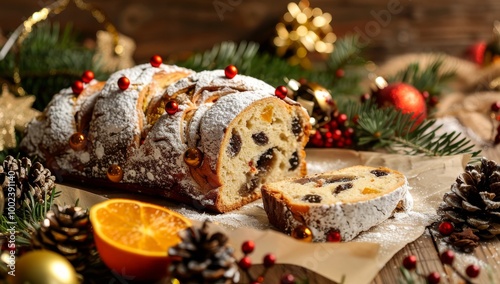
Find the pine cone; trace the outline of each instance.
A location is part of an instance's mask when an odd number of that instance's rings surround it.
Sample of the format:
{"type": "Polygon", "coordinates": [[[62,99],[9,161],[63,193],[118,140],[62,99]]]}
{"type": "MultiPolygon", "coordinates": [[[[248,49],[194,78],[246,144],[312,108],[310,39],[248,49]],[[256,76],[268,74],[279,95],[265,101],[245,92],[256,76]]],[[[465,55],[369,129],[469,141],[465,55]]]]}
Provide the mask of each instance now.
{"type": "Polygon", "coordinates": [[[9,187],[15,188],[15,208],[20,209],[25,204],[30,207],[31,203],[31,195],[35,203],[40,204],[44,204],[50,197],[55,186],[55,182],[56,178],[51,173],[49,169],[44,168],[44,166],[37,161],[33,166],[30,159],[25,157],[18,159],[8,155],[1,166],[0,164],[0,182],[5,197],[8,197],[9,187]]]}
{"type": "Polygon", "coordinates": [[[56,206],[46,214],[46,218],[42,221],[41,225],[32,238],[32,245],[34,249],[47,249],[59,253],[68,259],[72,264],[77,272],[81,273],[87,268],[87,264],[91,265],[99,260],[95,247],[92,234],[92,227],[89,218],[89,212],[79,207],[71,206],[56,206]]]}
{"type": "Polygon", "coordinates": [[[483,238],[492,238],[500,234],[500,167],[493,161],[483,158],[480,165],[467,165],[464,172],[457,177],[456,181],[451,187],[451,193],[446,193],[443,198],[443,202],[437,212],[445,219],[449,220],[454,223],[455,227],[471,228],[475,234],[483,238]]]}
{"type": "Polygon", "coordinates": [[[208,227],[208,223],[206,220],[201,229],[191,227],[178,233],[182,241],[177,245],[170,248],[168,252],[174,259],[169,268],[172,277],[177,278],[182,284],[189,283],[237,283],[239,280],[239,272],[237,264],[233,254],[233,249],[227,245],[228,240],[227,236],[219,232],[209,236],[208,227]]]}

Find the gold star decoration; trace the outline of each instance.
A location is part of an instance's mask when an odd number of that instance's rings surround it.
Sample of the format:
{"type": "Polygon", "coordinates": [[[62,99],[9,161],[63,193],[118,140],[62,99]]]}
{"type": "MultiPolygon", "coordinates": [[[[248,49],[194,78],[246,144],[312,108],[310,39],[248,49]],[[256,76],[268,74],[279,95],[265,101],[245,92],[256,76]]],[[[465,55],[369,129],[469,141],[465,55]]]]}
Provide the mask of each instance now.
{"type": "Polygon", "coordinates": [[[134,61],[132,57],[136,47],[135,43],[132,39],[121,34],[118,35],[118,43],[115,45],[113,34],[107,31],[97,31],[96,40],[96,51],[95,58],[102,67],[103,71],[113,72],[122,69],[129,68],[135,65],[134,61]]]}
{"type": "Polygon", "coordinates": [[[2,87],[2,92],[0,96],[0,151],[10,148],[14,148],[17,146],[16,139],[15,130],[24,131],[26,124],[41,113],[31,107],[35,100],[35,96],[27,96],[17,97],[10,93],[8,87],[5,83],[2,87]]]}
{"type": "Polygon", "coordinates": [[[308,56],[313,54],[322,55],[332,53],[334,49],[334,43],[336,40],[336,36],[333,32],[330,24],[332,17],[330,13],[325,13],[319,8],[311,8],[308,0],[301,0],[298,4],[293,2],[289,3],[287,7],[287,11],[284,15],[282,21],[276,25],[276,36],[273,40],[278,56],[288,56],[289,62],[293,65],[300,65],[306,68],[311,68],[312,64],[308,56]]]}

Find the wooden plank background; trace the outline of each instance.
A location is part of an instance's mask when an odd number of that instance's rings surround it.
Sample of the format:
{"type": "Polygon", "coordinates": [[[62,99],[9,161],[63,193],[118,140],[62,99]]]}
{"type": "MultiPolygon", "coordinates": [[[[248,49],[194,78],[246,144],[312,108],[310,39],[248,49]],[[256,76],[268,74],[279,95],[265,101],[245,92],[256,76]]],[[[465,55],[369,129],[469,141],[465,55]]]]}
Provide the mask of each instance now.
{"type": "MultiPolygon", "coordinates": [[[[177,58],[186,56],[193,51],[205,50],[222,41],[254,40],[267,45],[274,34],[274,27],[286,10],[286,5],[290,0],[164,0],[160,1],[148,0],[135,1],[129,0],[110,0],[104,1],[86,0],[101,8],[122,33],[136,40],[137,46],[134,59],[138,62],[145,62],[153,53],[158,53],[165,57],[177,58]],[[225,8],[216,9],[216,4],[225,8]]],[[[356,32],[369,36],[371,44],[367,52],[367,57],[378,62],[400,53],[438,51],[460,56],[468,46],[481,40],[489,40],[492,33],[493,20],[500,19],[500,0],[418,0],[311,0],[311,7],[318,7],[332,14],[334,32],[340,37],[348,33],[356,32]],[[388,12],[391,7],[398,12],[392,14],[388,12]]],[[[0,27],[6,35],[20,24],[35,11],[52,2],[48,0],[0,0],[0,27]]],[[[78,31],[90,38],[95,38],[95,32],[101,28],[88,13],[79,11],[72,3],[67,10],[50,20],[64,23],[72,22],[78,31]]]]}

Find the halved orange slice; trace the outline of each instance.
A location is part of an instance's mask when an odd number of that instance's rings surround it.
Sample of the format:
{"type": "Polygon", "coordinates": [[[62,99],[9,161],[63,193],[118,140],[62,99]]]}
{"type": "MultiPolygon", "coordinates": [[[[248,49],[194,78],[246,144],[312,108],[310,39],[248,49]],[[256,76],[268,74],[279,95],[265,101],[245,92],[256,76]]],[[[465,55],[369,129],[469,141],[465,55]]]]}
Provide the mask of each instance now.
{"type": "Polygon", "coordinates": [[[117,273],[132,280],[145,280],[160,279],[166,275],[169,262],[168,248],[180,242],[178,232],[192,225],[191,221],[182,215],[160,206],[128,199],[111,199],[92,206],[90,210],[90,219],[93,226],[95,240],[97,249],[104,263],[111,269],[117,273]]]}

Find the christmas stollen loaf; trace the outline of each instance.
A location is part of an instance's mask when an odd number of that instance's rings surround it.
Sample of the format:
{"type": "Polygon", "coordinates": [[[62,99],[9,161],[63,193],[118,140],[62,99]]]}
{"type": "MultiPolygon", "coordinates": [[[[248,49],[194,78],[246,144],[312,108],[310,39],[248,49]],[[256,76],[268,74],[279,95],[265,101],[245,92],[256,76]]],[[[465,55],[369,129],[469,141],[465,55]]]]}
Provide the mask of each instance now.
{"type": "Polygon", "coordinates": [[[175,66],[161,65],[157,67],[145,64],[113,73],[106,82],[93,81],[87,84],[81,94],[76,95],[69,89],[63,90],[53,98],[41,117],[34,120],[29,124],[21,146],[29,153],[44,159],[49,167],[61,176],[118,188],[162,196],[188,203],[198,209],[208,209],[219,212],[230,211],[259,198],[261,184],[289,177],[305,176],[306,169],[304,148],[308,140],[310,127],[308,115],[299,104],[287,98],[281,99],[275,95],[275,88],[257,79],[242,75],[227,77],[223,70],[196,72],[175,66]],[[128,86],[118,83],[124,76],[131,82],[128,86]]]}
{"type": "Polygon", "coordinates": [[[262,188],[262,195],[264,207],[269,219],[270,223],[278,229],[288,234],[292,234],[293,230],[301,226],[307,226],[311,231],[315,242],[324,242],[336,234],[341,236],[341,240],[350,241],[360,233],[382,222],[391,216],[395,210],[409,210],[413,203],[409,190],[407,179],[402,173],[383,167],[354,166],[303,178],[297,178],[266,184],[262,188]]]}

